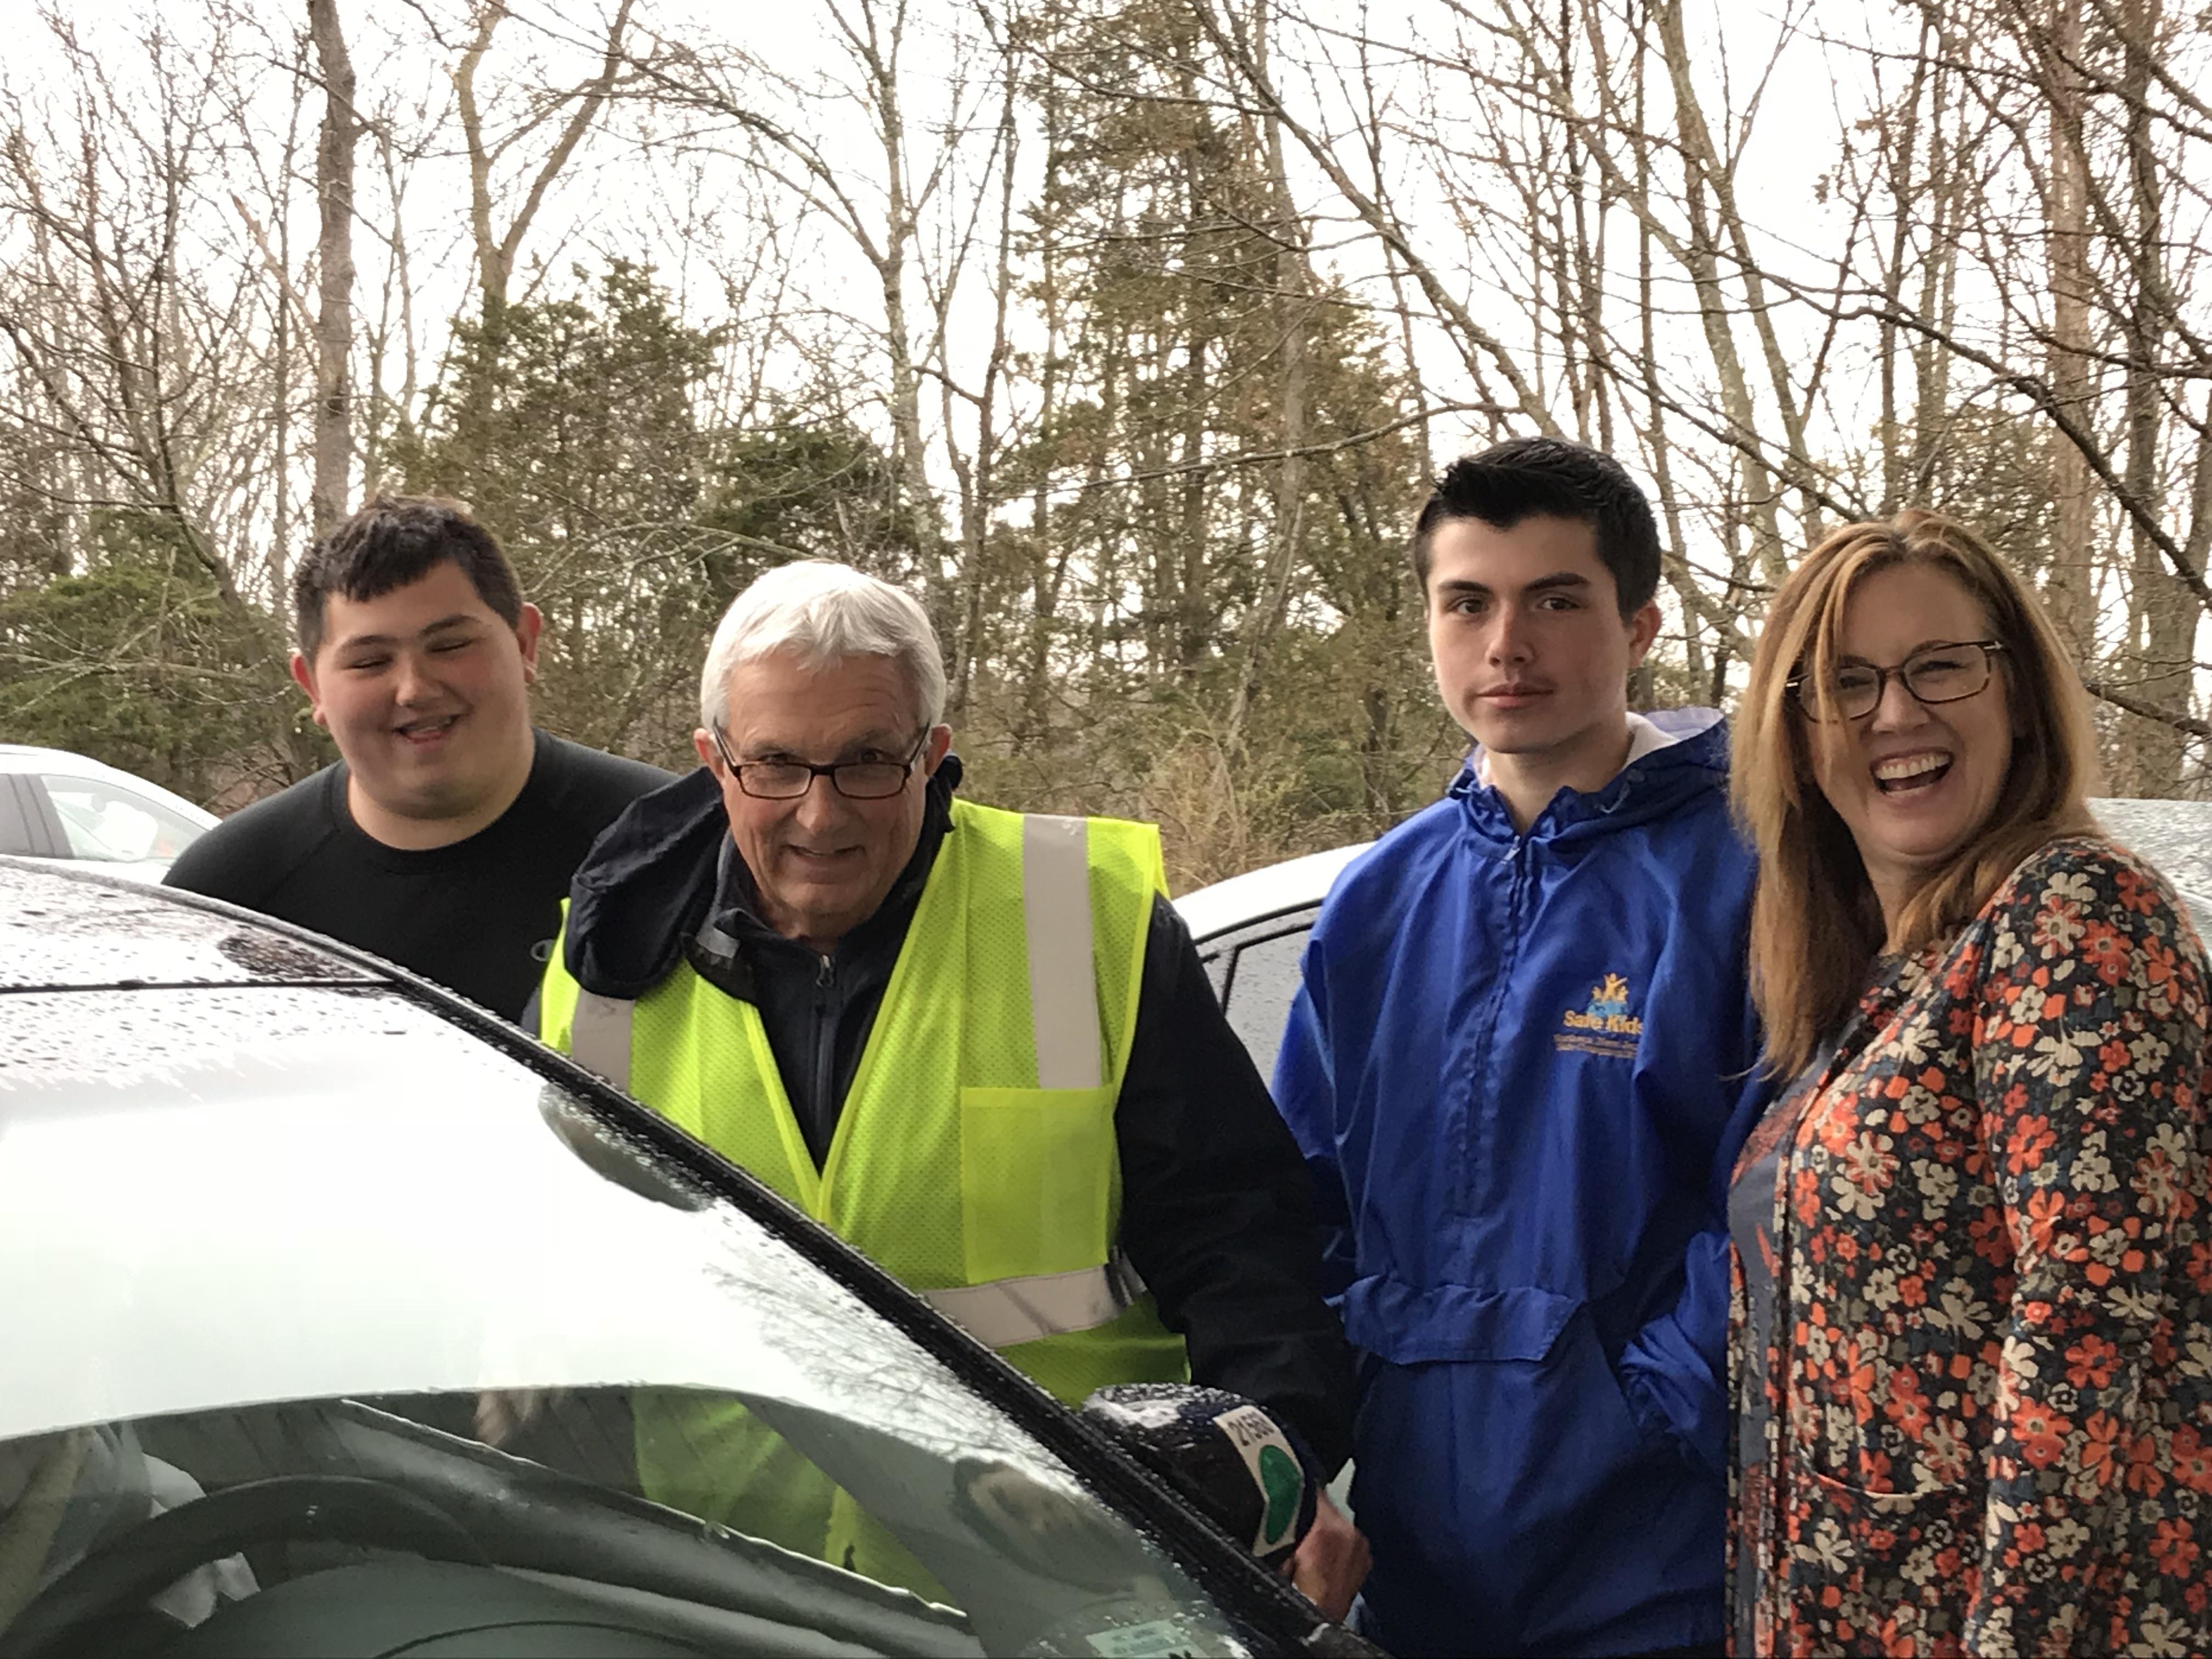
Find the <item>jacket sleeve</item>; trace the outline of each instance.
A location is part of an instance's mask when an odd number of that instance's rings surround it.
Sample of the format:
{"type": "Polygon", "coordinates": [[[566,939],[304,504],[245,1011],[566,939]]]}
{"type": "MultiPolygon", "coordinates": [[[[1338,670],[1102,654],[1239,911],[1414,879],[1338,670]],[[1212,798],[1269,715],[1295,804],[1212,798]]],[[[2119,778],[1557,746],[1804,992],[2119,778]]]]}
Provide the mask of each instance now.
{"type": "Polygon", "coordinates": [[[1320,957],[1310,943],[1277,1057],[1273,1085],[1275,1103],[1304,1158],[1321,1242],[1323,1290],[1332,1299],[1342,1296],[1356,1275],[1356,1252],[1348,1198],[1336,1149],[1334,1066],[1324,1016],[1326,992],[1319,973],[1320,957]]]}
{"type": "Polygon", "coordinates": [[[1996,908],[1980,968],[1972,1041],[1984,1175],[1996,1192],[2003,1232],[1971,1242],[1990,1261],[2009,1255],[2014,1278],[2009,1305],[1993,1309],[1999,1357],[1987,1463],[1987,1506],[1962,1641],[1966,1652],[2139,1650],[2147,1614],[2201,1588],[2185,1516],[2194,1506],[2174,1478],[2180,1431],[2164,1422],[2154,1370],[2185,1363],[2172,1351],[2172,1307],[2187,1298],[2203,1188],[2207,1008],[2202,961],[2168,896],[2133,867],[2075,855],[2025,867],[2014,900],[1996,908]],[[2078,1544],[2062,1553],[2053,1543],[2062,1531],[2078,1544]]]}
{"type": "Polygon", "coordinates": [[[1305,1170],[1248,1054],[1224,1018],[1185,925],[1164,898],[1156,902],[1147,945],[1136,1027],[1115,1120],[1124,1182],[1121,1245],[1154,1294],[1163,1322],[1185,1337],[1194,1381],[1239,1393],[1277,1412],[1299,1431],[1332,1474],[1349,1454],[1352,1383],[1350,1349],[1319,1288],[1319,1249],[1305,1170]]]}
{"type": "Polygon", "coordinates": [[[1727,1193],[1737,1155],[1772,1098],[1772,1081],[1759,1066],[1760,1029],[1747,992],[1742,1034],[1735,1064],[1718,1073],[1718,1085],[1735,1089],[1734,1101],[1709,1173],[1706,1225],[1691,1237],[1684,1256],[1682,1290],[1674,1304],[1641,1327],[1630,1340],[1617,1363],[1624,1394],[1644,1432],[1670,1437],[1691,1466],[1719,1480],[1729,1469],[1727,1348],[1730,1299],[1730,1237],[1727,1224],[1727,1193]]]}

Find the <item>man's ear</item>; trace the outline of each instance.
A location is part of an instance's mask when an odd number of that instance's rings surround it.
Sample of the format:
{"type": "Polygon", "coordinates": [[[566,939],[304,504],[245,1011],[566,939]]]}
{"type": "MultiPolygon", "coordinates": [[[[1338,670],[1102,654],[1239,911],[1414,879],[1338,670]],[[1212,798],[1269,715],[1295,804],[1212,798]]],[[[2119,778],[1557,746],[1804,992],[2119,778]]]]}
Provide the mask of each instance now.
{"type": "Polygon", "coordinates": [[[514,627],[526,684],[534,681],[538,672],[538,650],[544,626],[544,614],[532,604],[525,602],[520,608],[514,627]]]}
{"type": "Polygon", "coordinates": [[[694,746],[702,765],[712,773],[720,775],[719,754],[711,735],[704,727],[695,729],[693,738],[694,746]]]}
{"type": "Polygon", "coordinates": [[[952,738],[952,730],[950,725],[940,723],[931,729],[924,748],[922,770],[925,776],[933,775],[949,751],[952,738]]]}
{"type": "Polygon", "coordinates": [[[1632,668],[1640,665],[1655,641],[1662,623],[1662,613],[1656,599],[1643,605],[1628,621],[1632,668]]]}
{"type": "Polygon", "coordinates": [[[303,653],[295,649],[289,658],[289,671],[293,680],[307,696],[310,702],[312,717],[317,724],[327,726],[327,720],[317,691],[313,667],[303,653]]]}

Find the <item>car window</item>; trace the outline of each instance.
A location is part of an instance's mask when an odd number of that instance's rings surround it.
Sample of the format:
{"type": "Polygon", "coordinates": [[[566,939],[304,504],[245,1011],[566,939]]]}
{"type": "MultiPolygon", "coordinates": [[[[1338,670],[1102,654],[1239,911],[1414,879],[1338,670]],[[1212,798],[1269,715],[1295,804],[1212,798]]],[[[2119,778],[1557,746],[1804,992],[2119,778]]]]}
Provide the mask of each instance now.
{"type": "Polygon", "coordinates": [[[420,1610],[459,1606],[474,1620],[580,1621],[714,1651],[1142,1653],[1249,1650],[1254,1641],[1153,1539],[1011,1415],[791,1243],[732,1204],[669,1172],[560,1085],[400,996],[380,991],[264,987],[0,995],[0,1322],[8,1331],[9,1386],[0,1391],[0,1535],[39,1559],[0,1583],[45,1587],[0,1613],[9,1650],[86,1651],[102,1578],[74,1565],[173,1510],[191,1513],[160,1537],[183,1578],[165,1615],[194,1626],[192,1653],[298,1650],[288,1618],[380,1633],[383,1652],[439,1637],[420,1610]]]}
{"type": "Polygon", "coordinates": [[[1247,943],[1237,949],[1229,979],[1226,1006],[1230,1024],[1252,1055],[1262,1078],[1271,1078],[1288,1012],[1298,987],[1300,963],[1310,925],[1247,943]]]}
{"type": "Polygon", "coordinates": [[[1208,980],[1218,1000],[1224,1004],[1230,969],[1233,960],[1233,951],[1208,947],[1201,947],[1201,958],[1208,980]]]}
{"type": "Polygon", "coordinates": [[[1200,944],[1200,954],[1231,1026],[1246,1047],[1263,1079],[1271,1077],[1289,1010],[1297,988],[1303,952],[1319,907],[1308,906],[1208,939],[1200,944]]]}
{"type": "Polygon", "coordinates": [[[0,854],[40,856],[46,849],[35,830],[36,827],[30,804],[22,799],[19,792],[22,786],[15,777],[0,773],[0,854]]]}
{"type": "Polygon", "coordinates": [[[38,778],[61,824],[71,858],[110,862],[171,861],[203,832],[200,826],[148,796],[102,780],[41,774],[38,778]]]}

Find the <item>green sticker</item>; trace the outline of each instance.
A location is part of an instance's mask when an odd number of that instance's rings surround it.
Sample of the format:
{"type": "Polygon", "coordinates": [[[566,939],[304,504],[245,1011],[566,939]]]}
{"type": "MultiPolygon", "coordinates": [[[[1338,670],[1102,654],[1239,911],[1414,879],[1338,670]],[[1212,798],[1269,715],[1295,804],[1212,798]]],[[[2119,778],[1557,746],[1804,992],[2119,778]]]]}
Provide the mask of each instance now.
{"type": "Polygon", "coordinates": [[[1250,1547],[1255,1553],[1267,1554],[1281,1546],[1295,1524],[1303,1486],[1301,1468],[1281,1427],[1261,1407],[1247,1403],[1213,1418],[1214,1425],[1231,1441],[1245,1462],[1255,1486],[1265,1500],[1260,1526],[1250,1547]]]}
{"type": "Polygon", "coordinates": [[[1262,1532],[1271,1543],[1280,1540],[1295,1522],[1304,1487],[1304,1476],[1295,1459],[1279,1445],[1268,1444],[1259,1449],[1258,1468],[1267,1503],[1262,1532]]]}

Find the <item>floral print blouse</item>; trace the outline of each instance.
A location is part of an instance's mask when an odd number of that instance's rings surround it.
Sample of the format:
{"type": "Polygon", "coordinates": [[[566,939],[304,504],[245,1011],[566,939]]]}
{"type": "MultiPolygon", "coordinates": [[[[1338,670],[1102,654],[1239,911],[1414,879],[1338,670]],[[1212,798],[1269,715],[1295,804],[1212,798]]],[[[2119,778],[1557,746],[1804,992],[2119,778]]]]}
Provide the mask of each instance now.
{"type": "Polygon", "coordinates": [[[2208,1222],[2208,973],[2203,948],[2163,878],[2128,853],[2097,838],[2056,840],[2023,863],[1964,932],[1919,956],[1888,963],[1827,1056],[1788,1092],[1741,1158],[1738,1181],[1763,1167],[1771,1186],[1770,1340],[1757,1347],[1740,1258],[1729,1354],[1740,1410],[1765,1419],[1765,1458],[1740,1455],[1730,1567],[1746,1619],[1734,1641],[1763,1653],[1990,1654],[2212,1652],[2212,1222],[2208,1222]]]}

